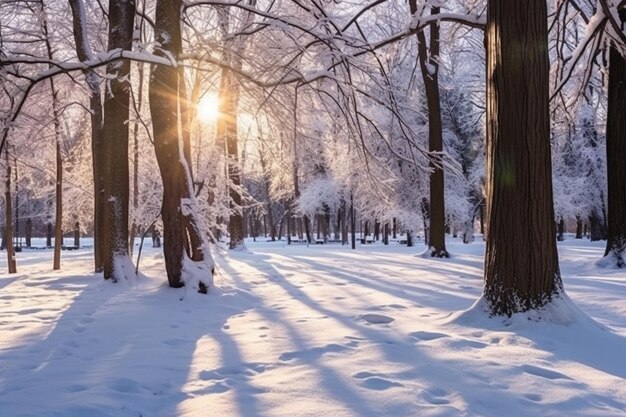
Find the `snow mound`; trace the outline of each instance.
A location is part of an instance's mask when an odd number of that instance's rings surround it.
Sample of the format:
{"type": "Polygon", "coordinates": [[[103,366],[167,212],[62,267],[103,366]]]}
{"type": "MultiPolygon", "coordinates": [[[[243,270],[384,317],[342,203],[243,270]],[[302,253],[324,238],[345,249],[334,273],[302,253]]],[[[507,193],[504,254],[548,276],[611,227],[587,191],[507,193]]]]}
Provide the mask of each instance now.
{"type": "Polygon", "coordinates": [[[498,323],[509,329],[518,329],[525,328],[535,323],[547,323],[562,326],[581,325],[598,329],[608,330],[605,326],[596,321],[579,308],[567,295],[563,290],[559,295],[555,296],[552,300],[540,309],[514,314],[510,317],[491,316],[487,302],[483,295],[468,309],[452,315],[448,322],[451,324],[487,328],[492,328],[494,323],[498,323]]]}

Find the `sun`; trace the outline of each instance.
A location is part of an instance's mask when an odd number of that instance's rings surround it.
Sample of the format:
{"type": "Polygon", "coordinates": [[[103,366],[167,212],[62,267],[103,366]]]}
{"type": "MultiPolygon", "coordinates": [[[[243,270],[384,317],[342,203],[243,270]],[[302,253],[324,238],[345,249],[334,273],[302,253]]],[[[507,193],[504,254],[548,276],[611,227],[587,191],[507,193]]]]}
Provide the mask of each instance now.
{"type": "Polygon", "coordinates": [[[198,117],[202,122],[208,123],[215,122],[219,117],[219,99],[216,95],[212,94],[206,94],[200,101],[197,106],[197,111],[198,117]]]}

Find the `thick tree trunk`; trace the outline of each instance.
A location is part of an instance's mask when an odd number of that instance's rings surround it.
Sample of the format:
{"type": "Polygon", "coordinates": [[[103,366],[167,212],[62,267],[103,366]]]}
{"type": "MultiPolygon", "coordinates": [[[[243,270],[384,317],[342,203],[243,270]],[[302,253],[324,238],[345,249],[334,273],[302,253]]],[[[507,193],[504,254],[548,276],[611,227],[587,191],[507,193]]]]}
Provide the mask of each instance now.
{"type": "MultiPolygon", "coordinates": [[[[431,256],[436,257],[449,257],[445,244],[445,214],[444,191],[444,176],[442,164],[443,140],[440,97],[438,77],[439,67],[440,36],[439,23],[435,21],[429,25],[429,39],[427,45],[425,31],[417,32],[419,61],[426,94],[428,114],[430,165],[429,210],[428,243],[431,256]]],[[[412,15],[417,12],[416,0],[409,0],[412,15]]],[[[440,7],[431,7],[431,14],[435,15],[440,12],[440,7]]]]}
{"type": "MultiPolygon", "coordinates": [[[[610,47],[608,101],[606,136],[608,195],[608,218],[607,243],[605,256],[612,256],[615,264],[621,268],[626,264],[626,134],[626,60],[615,47],[610,47]]],[[[621,15],[622,21],[626,20],[626,12],[622,11],[621,15]]]]}
{"type": "MultiPolygon", "coordinates": [[[[129,163],[128,159],[129,145],[129,127],[128,123],[130,98],[130,61],[123,60],[107,65],[107,74],[110,78],[104,102],[104,111],[103,148],[104,154],[102,170],[104,181],[104,194],[101,203],[103,207],[103,224],[102,226],[104,279],[111,279],[115,282],[121,279],[127,279],[131,263],[128,250],[129,234],[129,163]]],[[[118,49],[132,50],[135,8],[135,2],[131,0],[109,0],[109,31],[108,46],[109,50],[118,49]]]]}
{"type": "MultiPolygon", "coordinates": [[[[168,280],[171,287],[177,288],[190,283],[198,292],[206,293],[212,284],[213,264],[196,217],[193,190],[189,165],[184,153],[182,139],[179,134],[180,124],[180,73],[176,67],[156,66],[152,67],[149,94],[153,125],[153,135],[155,150],[163,184],[162,216],[164,231],[164,255],[168,280]],[[195,273],[188,271],[189,275],[183,276],[183,270],[186,266],[184,261],[186,248],[191,248],[187,255],[192,259],[199,270],[195,273]],[[208,270],[205,270],[199,262],[204,262],[208,270]]],[[[155,30],[160,47],[154,54],[178,58],[182,51],[182,44],[180,22],[181,0],[158,0],[156,8],[155,30]]]]}
{"type": "Polygon", "coordinates": [[[589,232],[591,241],[598,241],[607,239],[607,228],[602,215],[597,209],[593,209],[589,217],[589,232]]]}
{"type": "MultiPolygon", "coordinates": [[[[103,113],[102,98],[98,76],[93,70],[86,70],[84,73],[90,92],[91,141],[92,155],[92,165],[94,184],[94,267],[96,272],[103,272],[102,243],[104,211],[103,199],[104,191],[104,180],[102,172],[104,160],[103,135],[103,113]]],[[[93,58],[87,37],[87,22],[83,21],[86,16],[82,0],[69,0],[72,11],[73,21],[73,30],[77,55],[80,61],[86,61],[93,58]]]]}
{"type": "Polygon", "coordinates": [[[539,308],[549,302],[561,292],[562,288],[554,230],[554,219],[551,174],[549,111],[549,72],[547,26],[547,6],[545,0],[514,0],[510,1],[488,0],[486,41],[487,55],[487,82],[488,232],[485,262],[485,283],[484,296],[492,315],[507,315],[539,308]]]}
{"type": "Polygon", "coordinates": [[[8,272],[9,274],[16,273],[16,264],[14,244],[13,239],[13,219],[11,193],[11,168],[8,151],[8,147],[5,148],[7,169],[6,173],[5,194],[5,218],[6,224],[4,242],[7,254],[7,260],[8,272]]]}
{"type": "Polygon", "coordinates": [[[576,222],[576,239],[582,239],[583,237],[583,223],[582,219],[578,216],[577,215],[576,222]]]}

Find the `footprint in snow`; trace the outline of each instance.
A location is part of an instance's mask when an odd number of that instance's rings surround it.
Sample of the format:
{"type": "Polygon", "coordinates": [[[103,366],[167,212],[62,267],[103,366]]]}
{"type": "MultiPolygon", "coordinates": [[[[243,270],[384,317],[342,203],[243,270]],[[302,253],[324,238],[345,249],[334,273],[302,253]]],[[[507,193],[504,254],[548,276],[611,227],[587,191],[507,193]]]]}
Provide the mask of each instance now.
{"type": "Polygon", "coordinates": [[[410,336],[411,336],[421,341],[430,341],[446,337],[449,337],[449,335],[442,333],[434,332],[422,331],[418,331],[410,334],[410,336]]]}
{"type": "Polygon", "coordinates": [[[531,365],[523,365],[519,367],[523,372],[533,375],[551,380],[562,379],[571,380],[573,379],[561,373],[545,368],[535,366],[531,365]]]}
{"type": "Polygon", "coordinates": [[[376,325],[379,324],[388,324],[394,321],[394,318],[386,315],[374,313],[367,313],[356,316],[356,319],[367,323],[376,325]]]}
{"type": "Polygon", "coordinates": [[[401,383],[389,380],[385,378],[385,375],[381,374],[377,374],[364,371],[356,373],[352,377],[356,379],[362,380],[361,386],[370,390],[383,391],[395,387],[404,387],[401,383]]]}
{"type": "Polygon", "coordinates": [[[302,359],[307,360],[314,360],[318,359],[324,355],[328,353],[336,353],[344,351],[348,349],[348,347],[332,343],[322,347],[316,347],[309,349],[299,351],[287,352],[284,353],[279,356],[279,360],[285,362],[302,359]]]}
{"type": "Polygon", "coordinates": [[[444,389],[438,388],[432,388],[430,389],[425,389],[420,393],[420,397],[427,403],[433,405],[446,405],[450,404],[450,400],[447,398],[448,394],[444,389]]]}

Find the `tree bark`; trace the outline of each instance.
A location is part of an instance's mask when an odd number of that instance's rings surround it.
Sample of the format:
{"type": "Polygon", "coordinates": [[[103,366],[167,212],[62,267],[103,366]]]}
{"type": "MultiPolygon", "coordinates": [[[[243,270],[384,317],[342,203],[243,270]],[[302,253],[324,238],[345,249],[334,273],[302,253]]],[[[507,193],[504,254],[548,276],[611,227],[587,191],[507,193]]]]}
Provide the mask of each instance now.
{"type": "Polygon", "coordinates": [[[549,71],[547,25],[547,6],[545,0],[514,0],[510,1],[488,0],[486,41],[487,55],[487,114],[488,236],[486,248],[484,296],[492,315],[509,315],[542,307],[562,291],[555,236],[551,170],[549,108],[549,71]]]}
{"type": "MultiPolygon", "coordinates": [[[[614,46],[610,47],[608,99],[606,137],[607,165],[608,193],[608,219],[607,242],[605,256],[612,256],[615,264],[622,269],[626,262],[626,166],[624,162],[626,158],[626,107],[626,60],[614,46]]],[[[623,9],[620,14],[623,23],[626,19],[626,13],[623,9]]]]}
{"type": "MultiPolygon", "coordinates": [[[[126,59],[107,65],[107,74],[110,78],[104,101],[103,158],[102,172],[104,180],[104,193],[101,203],[103,207],[103,252],[104,278],[116,281],[127,278],[125,265],[131,263],[128,250],[129,234],[129,163],[128,159],[129,145],[129,127],[128,123],[130,98],[130,62],[126,59]]],[[[131,0],[109,0],[109,27],[108,50],[118,49],[131,50],[134,30],[135,1],[131,0]]]]}
{"type": "MultiPolygon", "coordinates": [[[[95,272],[103,272],[102,243],[104,211],[103,199],[104,189],[104,181],[102,170],[104,156],[103,139],[103,113],[102,98],[98,75],[92,70],[83,71],[90,91],[90,102],[92,166],[94,185],[94,266],[95,272]]],[[[72,11],[73,21],[73,31],[77,55],[80,61],[86,61],[93,58],[87,37],[87,22],[83,21],[86,16],[82,0],[69,0],[72,11]]]]}
{"type": "MultiPolygon", "coordinates": [[[[163,184],[162,216],[164,232],[164,255],[169,285],[176,288],[186,285],[186,278],[193,279],[198,291],[205,294],[212,285],[213,264],[195,214],[195,200],[189,165],[184,153],[182,139],[179,134],[181,120],[180,103],[181,72],[174,67],[156,65],[152,67],[149,93],[150,107],[153,123],[153,135],[155,150],[163,184]],[[190,249],[187,255],[201,268],[199,262],[205,262],[208,270],[203,270],[202,275],[183,276],[185,251],[190,249]]],[[[181,0],[158,0],[156,7],[155,30],[160,47],[154,54],[161,56],[169,56],[177,59],[182,52],[182,43],[180,23],[181,0]]]]}
{"type": "MultiPolygon", "coordinates": [[[[59,270],[61,267],[61,252],[63,241],[62,226],[63,206],[62,189],[63,165],[61,151],[61,144],[62,136],[61,131],[58,92],[55,87],[54,78],[50,78],[50,84],[52,100],[53,119],[55,138],[55,162],[56,171],[55,194],[55,234],[53,261],[53,270],[59,270]]],[[[42,1],[41,6],[42,17],[41,25],[48,57],[51,61],[54,59],[52,47],[50,41],[46,15],[44,9],[44,4],[42,1]]],[[[51,63],[47,67],[52,68],[51,63]]]]}
{"type": "Polygon", "coordinates": [[[11,187],[11,166],[9,158],[8,145],[5,149],[7,170],[6,172],[5,193],[5,218],[6,222],[4,242],[7,253],[7,258],[8,274],[17,273],[16,266],[15,252],[13,238],[13,215],[12,210],[11,187]]]}
{"type": "MultiPolygon", "coordinates": [[[[431,170],[429,193],[429,225],[428,230],[429,234],[428,241],[431,256],[440,258],[449,256],[445,244],[445,213],[444,190],[444,176],[442,164],[443,141],[441,111],[441,105],[438,76],[439,70],[439,56],[440,48],[439,23],[435,21],[428,25],[429,31],[429,39],[427,45],[425,30],[417,32],[419,61],[426,94],[428,113],[429,145],[430,161],[429,166],[431,170]]],[[[409,0],[410,8],[413,15],[417,13],[417,0],[409,0]]],[[[431,7],[431,14],[435,15],[440,13],[440,7],[431,7]]]]}

